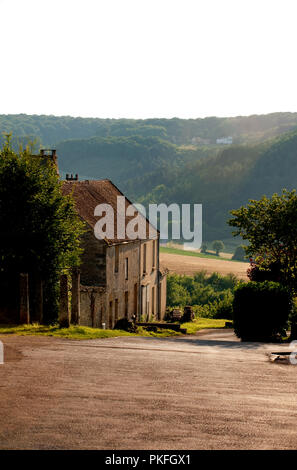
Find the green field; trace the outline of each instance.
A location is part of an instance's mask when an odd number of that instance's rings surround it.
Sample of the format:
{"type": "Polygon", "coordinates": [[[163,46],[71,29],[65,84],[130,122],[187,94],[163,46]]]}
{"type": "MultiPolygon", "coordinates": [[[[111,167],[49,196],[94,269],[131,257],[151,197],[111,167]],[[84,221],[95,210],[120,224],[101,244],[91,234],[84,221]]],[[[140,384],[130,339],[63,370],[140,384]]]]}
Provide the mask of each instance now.
{"type": "MultiPolygon", "coordinates": [[[[235,251],[238,246],[243,245],[247,245],[246,241],[241,239],[241,237],[237,236],[238,237],[224,238],[219,239],[223,242],[224,246],[223,252],[226,253],[234,254],[235,251]]],[[[208,241],[206,240],[205,242],[208,248],[208,249],[212,249],[212,245],[213,241],[208,241]]]]}
{"type": "Polygon", "coordinates": [[[215,255],[216,254],[200,253],[195,251],[191,251],[175,248],[168,247],[164,247],[160,246],[160,252],[172,254],[176,254],[186,256],[192,256],[196,257],[203,258],[213,259],[221,261],[229,261],[237,263],[238,262],[243,262],[245,261],[241,261],[229,259],[219,256],[215,255]]]}

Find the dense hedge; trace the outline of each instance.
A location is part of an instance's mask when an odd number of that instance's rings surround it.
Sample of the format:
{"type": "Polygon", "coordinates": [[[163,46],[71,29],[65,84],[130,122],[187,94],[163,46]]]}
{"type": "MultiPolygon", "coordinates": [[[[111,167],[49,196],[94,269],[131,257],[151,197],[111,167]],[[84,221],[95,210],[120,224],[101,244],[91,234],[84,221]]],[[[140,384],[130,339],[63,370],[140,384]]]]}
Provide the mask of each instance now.
{"type": "Polygon", "coordinates": [[[246,253],[244,247],[244,245],[241,245],[236,248],[236,249],[233,256],[232,257],[233,260],[246,261],[246,257],[245,259],[246,253]]]}
{"type": "Polygon", "coordinates": [[[170,274],[167,279],[167,307],[183,307],[187,305],[193,306],[196,316],[202,317],[232,319],[232,311],[233,291],[238,282],[238,280],[235,275],[231,274],[225,276],[215,273],[209,276],[204,270],[196,273],[193,277],[184,275],[170,274]]]}
{"type": "Polygon", "coordinates": [[[286,288],[278,283],[270,281],[256,282],[252,281],[238,286],[235,290],[233,304],[233,317],[235,334],[243,341],[272,341],[284,333],[287,323],[289,314],[292,308],[292,302],[290,293],[286,288]]]}

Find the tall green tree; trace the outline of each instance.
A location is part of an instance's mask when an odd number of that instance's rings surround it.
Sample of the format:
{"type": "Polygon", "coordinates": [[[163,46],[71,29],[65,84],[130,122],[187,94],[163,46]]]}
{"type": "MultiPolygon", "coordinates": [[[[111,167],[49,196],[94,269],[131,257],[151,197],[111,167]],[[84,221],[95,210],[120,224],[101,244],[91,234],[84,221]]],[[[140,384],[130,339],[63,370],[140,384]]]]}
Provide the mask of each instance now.
{"type": "Polygon", "coordinates": [[[220,240],[215,240],[212,245],[212,246],[215,251],[217,256],[219,256],[219,254],[224,248],[224,243],[220,240]]]}
{"type": "Polygon", "coordinates": [[[232,235],[239,235],[244,239],[249,241],[249,245],[245,248],[248,255],[255,257],[258,265],[264,269],[268,269],[272,266],[278,265],[280,270],[281,281],[291,288],[296,294],[297,290],[297,195],[295,190],[289,191],[284,189],[281,195],[275,194],[270,198],[264,196],[259,200],[250,200],[249,204],[231,212],[233,216],[229,221],[229,225],[236,228],[232,235]]]}
{"type": "Polygon", "coordinates": [[[38,275],[44,280],[45,290],[45,321],[50,322],[55,320],[57,315],[57,298],[58,294],[57,283],[61,271],[79,264],[80,250],[80,236],[83,231],[83,225],[76,213],[73,200],[62,195],[60,182],[54,164],[45,164],[37,157],[32,157],[29,147],[17,154],[10,147],[10,141],[8,137],[0,153],[0,274],[4,276],[24,272],[34,275],[38,275]]]}

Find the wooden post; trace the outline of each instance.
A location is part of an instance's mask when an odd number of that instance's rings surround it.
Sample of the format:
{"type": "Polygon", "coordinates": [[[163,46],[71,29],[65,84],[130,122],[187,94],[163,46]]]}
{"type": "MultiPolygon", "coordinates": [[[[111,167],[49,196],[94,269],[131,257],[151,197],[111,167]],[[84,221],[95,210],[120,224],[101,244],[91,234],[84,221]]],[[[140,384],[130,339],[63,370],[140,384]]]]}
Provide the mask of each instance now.
{"type": "Polygon", "coordinates": [[[28,274],[26,273],[21,273],[20,276],[20,302],[19,306],[20,320],[20,324],[29,324],[30,320],[29,305],[29,287],[28,274]]]}
{"type": "Polygon", "coordinates": [[[68,276],[64,274],[60,276],[60,295],[59,316],[59,324],[61,328],[68,328],[70,325],[70,318],[68,300],[68,276]]]}
{"type": "Polygon", "coordinates": [[[43,319],[43,282],[41,278],[38,274],[36,274],[31,278],[33,285],[33,289],[31,289],[31,290],[33,297],[33,301],[30,306],[31,308],[31,319],[30,317],[31,322],[37,322],[42,325],[43,319]]]}
{"type": "Polygon", "coordinates": [[[39,324],[43,324],[43,282],[41,278],[37,276],[35,287],[36,288],[35,295],[35,303],[36,313],[39,324]]]}
{"type": "Polygon", "coordinates": [[[95,299],[94,292],[92,289],[91,296],[91,300],[90,307],[91,313],[92,327],[96,326],[95,325],[95,299]]]}
{"type": "Polygon", "coordinates": [[[78,268],[73,268],[72,271],[72,291],[71,312],[71,323],[79,325],[80,323],[80,273],[78,268]]]}

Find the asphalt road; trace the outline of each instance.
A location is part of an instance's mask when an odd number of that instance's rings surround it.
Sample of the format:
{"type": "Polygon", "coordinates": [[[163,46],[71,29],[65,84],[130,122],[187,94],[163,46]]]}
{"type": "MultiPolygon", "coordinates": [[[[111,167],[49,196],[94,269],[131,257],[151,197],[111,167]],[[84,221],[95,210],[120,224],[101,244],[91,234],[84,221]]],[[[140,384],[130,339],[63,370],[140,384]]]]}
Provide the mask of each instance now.
{"type": "Polygon", "coordinates": [[[162,339],[133,337],[80,341],[63,340],[56,338],[39,337],[1,336],[5,349],[5,363],[0,366],[0,449],[6,449],[297,449],[297,366],[270,361],[268,355],[270,351],[289,349],[286,345],[239,343],[230,330],[201,332],[197,336],[162,339]]]}

